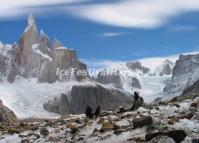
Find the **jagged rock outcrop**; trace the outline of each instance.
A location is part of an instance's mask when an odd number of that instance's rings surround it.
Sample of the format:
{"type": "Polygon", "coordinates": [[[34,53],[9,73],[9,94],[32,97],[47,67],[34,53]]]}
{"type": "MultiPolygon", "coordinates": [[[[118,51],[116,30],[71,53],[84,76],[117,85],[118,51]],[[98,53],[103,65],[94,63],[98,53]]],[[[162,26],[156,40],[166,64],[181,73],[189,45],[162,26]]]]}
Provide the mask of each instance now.
{"type": "Polygon", "coordinates": [[[171,61],[167,59],[167,60],[164,61],[162,65],[158,66],[154,73],[154,75],[158,76],[171,75],[174,67],[174,63],[171,61]]]}
{"type": "Polygon", "coordinates": [[[80,114],[84,113],[87,105],[89,105],[94,111],[99,104],[102,110],[111,110],[119,106],[123,106],[128,107],[132,106],[133,102],[132,98],[131,98],[124,93],[118,90],[114,89],[109,89],[102,86],[98,84],[91,85],[74,85],[71,90],[71,91],[67,97],[62,95],[61,98],[63,99],[57,98],[56,98],[44,104],[44,108],[48,110],[49,111],[60,114],[69,114],[67,113],[76,114],[80,114]],[[70,105],[69,107],[69,104],[67,99],[69,99],[70,105]],[[59,110],[63,111],[65,112],[59,112],[61,111],[59,110]]]}
{"type": "Polygon", "coordinates": [[[126,66],[130,69],[134,71],[138,71],[138,70],[142,72],[144,74],[148,73],[150,70],[150,69],[142,66],[140,62],[129,62],[125,64],[127,65],[126,66]]]}
{"type": "Polygon", "coordinates": [[[171,81],[168,83],[164,89],[164,93],[165,92],[169,94],[174,94],[179,95],[188,87],[192,86],[199,78],[199,54],[195,54],[197,55],[180,55],[179,59],[176,62],[175,67],[174,67],[171,81]]]}
{"type": "Polygon", "coordinates": [[[4,56],[0,54],[0,79],[1,81],[2,77],[6,75],[6,64],[5,57],[4,56]]]}
{"type": "Polygon", "coordinates": [[[141,85],[138,79],[134,77],[132,79],[132,87],[134,87],[140,89],[141,89],[141,85]]]}
{"type": "Polygon", "coordinates": [[[0,42],[0,81],[5,79],[6,76],[8,72],[8,64],[10,60],[11,49],[11,45],[5,45],[0,42]]]}
{"type": "Polygon", "coordinates": [[[17,118],[13,111],[10,110],[10,109],[3,105],[2,101],[0,99],[0,125],[4,126],[8,126],[15,125],[17,122],[17,118]]]}
{"type": "Polygon", "coordinates": [[[60,48],[53,49],[52,61],[47,62],[42,66],[42,70],[40,70],[40,72],[38,80],[41,82],[53,82],[57,80],[62,81],[76,80],[80,80],[86,77],[88,77],[87,68],[87,66],[83,63],[78,60],[75,50],[64,48],[66,47],[58,47],[60,48]],[[86,73],[78,75],[77,72],[78,70],[86,73]],[[69,71],[68,75],[63,74],[68,70],[69,71]],[[62,75],[60,73],[61,71],[62,75]]]}
{"type": "Polygon", "coordinates": [[[26,65],[27,64],[29,55],[31,51],[32,45],[38,43],[38,36],[37,29],[34,18],[32,15],[29,15],[28,21],[28,25],[19,41],[19,46],[21,49],[21,53],[20,57],[21,63],[22,65],[26,65]]]}
{"type": "Polygon", "coordinates": [[[110,73],[109,74],[107,70],[102,70],[104,71],[99,72],[98,76],[96,80],[98,82],[104,84],[113,84],[115,87],[122,88],[122,83],[121,76],[118,70],[115,74],[110,73]]]}
{"type": "Polygon", "coordinates": [[[53,44],[53,49],[60,48],[58,47],[63,47],[62,43],[57,39],[55,37],[53,44]]]}
{"type": "Polygon", "coordinates": [[[131,98],[127,96],[122,92],[118,90],[110,89],[105,88],[97,84],[95,85],[97,86],[73,86],[70,96],[71,100],[71,111],[73,114],[78,113],[84,113],[85,111],[86,106],[89,105],[94,109],[96,109],[96,108],[99,104],[101,108],[103,110],[110,110],[115,108],[119,106],[131,106],[133,102],[131,98]]]}
{"type": "Polygon", "coordinates": [[[183,91],[182,95],[181,95],[177,97],[176,97],[178,101],[182,101],[186,99],[193,99],[199,96],[199,80],[197,81],[191,86],[187,88],[183,91]]]}
{"type": "Polygon", "coordinates": [[[70,108],[70,103],[66,94],[61,94],[61,97],[57,97],[52,100],[49,101],[43,105],[44,109],[50,112],[57,113],[62,115],[66,114],[70,114],[71,109],[70,108]]]}
{"type": "MultiPolygon", "coordinates": [[[[0,54],[0,60],[2,68],[1,69],[1,73],[5,72],[5,66],[6,66],[8,71],[6,76],[9,82],[14,82],[17,76],[21,76],[25,78],[38,78],[38,82],[45,82],[52,83],[58,80],[61,81],[76,80],[80,80],[89,77],[87,71],[87,66],[83,63],[78,60],[75,50],[70,49],[60,46],[63,44],[57,40],[54,41],[54,43],[51,43],[50,38],[41,30],[39,34],[38,33],[37,27],[33,16],[31,14],[28,19],[28,25],[21,37],[18,43],[14,43],[10,51],[11,53],[9,62],[5,65],[4,58],[0,54]],[[73,69],[73,74],[65,75],[60,77],[60,75],[56,70],[70,70],[73,69]],[[80,69],[86,73],[79,75],[75,73],[80,69]]],[[[6,57],[9,55],[4,56],[6,57]]]]}

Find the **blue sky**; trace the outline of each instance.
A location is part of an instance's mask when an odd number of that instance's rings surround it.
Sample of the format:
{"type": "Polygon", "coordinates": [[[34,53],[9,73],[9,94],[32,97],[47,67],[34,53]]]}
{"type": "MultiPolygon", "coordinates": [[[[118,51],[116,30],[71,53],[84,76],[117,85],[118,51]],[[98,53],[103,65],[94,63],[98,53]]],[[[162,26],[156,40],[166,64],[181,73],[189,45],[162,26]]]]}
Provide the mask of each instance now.
{"type": "Polygon", "coordinates": [[[4,43],[12,43],[18,40],[27,25],[27,16],[30,12],[35,15],[38,29],[43,29],[51,39],[57,38],[62,42],[64,46],[71,48],[76,49],[79,58],[91,60],[119,60],[124,61],[150,57],[156,57],[172,55],[199,50],[199,4],[198,0],[59,0],[55,2],[52,0],[35,1],[37,0],[20,0],[16,2],[9,0],[0,6],[0,40],[4,43]]]}

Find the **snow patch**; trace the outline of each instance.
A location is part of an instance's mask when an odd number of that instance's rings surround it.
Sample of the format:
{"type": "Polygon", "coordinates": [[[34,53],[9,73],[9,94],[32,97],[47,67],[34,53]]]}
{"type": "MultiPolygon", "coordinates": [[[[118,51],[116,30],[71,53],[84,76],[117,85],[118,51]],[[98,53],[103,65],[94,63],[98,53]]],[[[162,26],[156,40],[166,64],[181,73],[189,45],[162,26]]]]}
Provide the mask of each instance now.
{"type": "Polygon", "coordinates": [[[41,51],[40,51],[38,47],[40,45],[38,44],[34,44],[32,47],[33,51],[38,54],[44,58],[50,60],[48,61],[52,61],[52,58],[46,54],[45,54],[41,51]]]}

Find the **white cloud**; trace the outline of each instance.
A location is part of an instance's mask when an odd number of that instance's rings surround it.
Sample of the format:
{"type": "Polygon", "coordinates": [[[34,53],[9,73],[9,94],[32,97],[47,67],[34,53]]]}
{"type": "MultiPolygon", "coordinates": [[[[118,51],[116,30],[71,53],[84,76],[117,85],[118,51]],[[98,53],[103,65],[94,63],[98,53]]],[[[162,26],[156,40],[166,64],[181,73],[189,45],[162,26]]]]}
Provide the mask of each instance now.
{"type": "Polygon", "coordinates": [[[113,37],[122,35],[122,33],[112,32],[105,32],[107,33],[103,33],[98,36],[107,37],[113,37]]]}
{"type": "MultiPolygon", "coordinates": [[[[41,12],[44,8],[46,11],[46,8],[45,7],[41,8],[40,6],[52,5],[65,4],[70,4],[74,3],[83,2],[87,0],[0,0],[0,18],[8,18],[18,16],[22,16],[20,15],[26,14],[32,10],[31,8],[35,8],[39,7],[39,8],[34,10],[37,12],[41,12]]],[[[49,9],[50,11],[50,8],[49,9]]]]}
{"type": "Polygon", "coordinates": [[[71,7],[70,9],[66,9],[74,13],[74,14],[86,19],[100,23],[101,23],[114,26],[140,28],[153,28],[164,25],[166,23],[172,18],[176,16],[187,12],[198,11],[199,11],[199,0],[121,0],[121,1],[113,3],[107,4],[90,4],[79,6],[71,7]]]}
{"type": "MultiPolygon", "coordinates": [[[[155,28],[163,25],[167,23],[171,19],[177,16],[188,12],[199,11],[199,0],[121,0],[103,3],[99,1],[92,4],[92,0],[0,0],[1,5],[0,6],[0,18],[9,18],[23,15],[32,12],[40,13],[45,12],[57,12],[57,10],[68,14],[72,14],[85,19],[104,24],[114,26],[136,28],[155,28]],[[56,8],[48,7],[44,7],[47,5],[60,5],[56,8]],[[74,5],[64,5],[66,4],[76,4],[74,5]],[[90,3],[79,3],[82,2],[89,2],[90,3]]],[[[181,27],[181,30],[186,29],[181,27]]]]}
{"type": "Polygon", "coordinates": [[[198,30],[198,27],[194,25],[178,25],[171,27],[169,30],[173,32],[189,32],[198,30]]]}
{"type": "Polygon", "coordinates": [[[125,35],[130,35],[134,33],[120,32],[104,32],[106,33],[99,34],[99,36],[104,37],[115,37],[125,35]]]}

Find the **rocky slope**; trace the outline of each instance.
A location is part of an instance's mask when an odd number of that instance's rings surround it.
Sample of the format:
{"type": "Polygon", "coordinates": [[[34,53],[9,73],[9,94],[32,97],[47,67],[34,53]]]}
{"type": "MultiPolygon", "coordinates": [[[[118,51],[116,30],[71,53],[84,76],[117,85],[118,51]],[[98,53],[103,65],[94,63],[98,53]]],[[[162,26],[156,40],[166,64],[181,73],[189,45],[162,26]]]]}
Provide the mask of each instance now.
{"type": "Polygon", "coordinates": [[[8,108],[7,107],[3,105],[2,101],[0,99],[0,128],[3,127],[7,126],[11,126],[17,124],[17,118],[13,111],[8,108]]]}
{"type": "Polygon", "coordinates": [[[199,54],[194,54],[196,55],[180,55],[179,59],[176,62],[175,67],[174,67],[171,81],[168,83],[164,89],[164,92],[166,92],[166,94],[179,95],[188,87],[192,86],[199,78],[199,73],[198,75],[199,69],[199,54]]]}
{"type": "Polygon", "coordinates": [[[74,142],[81,143],[85,142],[90,143],[96,142],[101,143],[129,143],[133,142],[140,143],[186,143],[197,143],[199,140],[198,136],[199,134],[199,124],[198,120],[199,112],[198,108],[199,98],[183,100],[182,102],[174,101],[176,102],[159,102],[151,104],[145,105],[139,108],[135,111],[128,111],[121,107],[111,111],[101,112],[101,116],[91,119],[86,118],[84,115],[68,116],[64,116],[58,119],[49,120],[47,119],[31,119],[18,121],[23,122],[15,126],[10,126],[1,129],[0,138],[1,141],[10,143],[13,142],[18,143],[31,142],[35,142],[39,143],[48,142],[54,143],[55,142],[74,142]]]}

